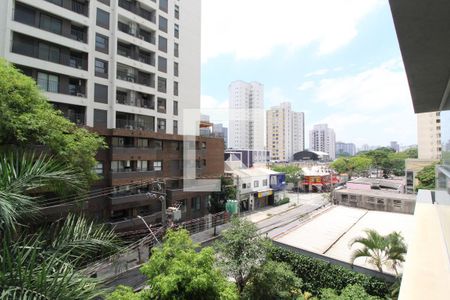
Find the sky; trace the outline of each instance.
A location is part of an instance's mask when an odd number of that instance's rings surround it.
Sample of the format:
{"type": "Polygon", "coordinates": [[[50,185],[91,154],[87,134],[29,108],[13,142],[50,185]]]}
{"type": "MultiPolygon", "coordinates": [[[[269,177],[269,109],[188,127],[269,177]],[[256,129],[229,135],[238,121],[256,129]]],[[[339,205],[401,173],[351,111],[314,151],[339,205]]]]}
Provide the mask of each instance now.
{"type": "Polygon", "coordinates": [[[265,109],[285,101],[291,102],[294,111],[305,112],[305,139],[308,144],[310,130],[314,124],[326,123],[335,130],[337,141],[351,142],[359,146],[364,144],[385,146],[394,140],[405,146],[417,143],[416,130],[416,118],[414,114],[406,76],[388,2],[384,0],[203,0],[202,5],[202,71],[201,110],[211,116],[211,122],[227,124],[228,86],[233,80],[256,81],[264,83],[265,109]]]}

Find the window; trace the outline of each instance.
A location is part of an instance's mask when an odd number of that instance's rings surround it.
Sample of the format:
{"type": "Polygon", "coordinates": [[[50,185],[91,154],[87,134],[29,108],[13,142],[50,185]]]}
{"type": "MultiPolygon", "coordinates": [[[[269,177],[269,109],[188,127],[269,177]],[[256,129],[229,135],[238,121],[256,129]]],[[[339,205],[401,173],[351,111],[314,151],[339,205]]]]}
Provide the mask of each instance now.
{"type": "Polygon", "coordinates": [[[178,134],[178,122],[179,121],[175,120],[173,122],[173,134],[178,134]]]}
{"type": "Polygon", "coordinates": [[[157,125],[158,132],[165,132],[166,130],[166,120],[164,119],[158,118],[157,125]]]}
{"type": "Polygon", "coordinates": [[[201,206],[201,200],[200,196],[198,196],[191,199],[191,209],[194,210],[200,210],[201,206]]]}
{"type": "Polygon", "coordinates": [[[107,112],[106,110],[94,109],[94,127],[106,127],[107,123],[107,112]]]}
{"type": "Polygon", "coordinates": [[[242,189],[246,189],[246,184],[244,182],[242,185],[242,189]]]}
{"type": "Polygon", "coordinates": [[[96,51],[99,51],[108,54],[109,50],[109,38],[103,35],[96,33],[96,51]]]}
{"type": "Polygon", "coordinates": [[[35,26],[35,9],[29,7],[24,5],[22,5],[16,2],[14,17],[16,21],[23,23],[28,25],[35,26]]]}
{"type": "Polygon", "coordinates": [[[166,113],[166,99],[162,98],[159,98],[158,96],[157,101],[157,111],[160,113],[166,113]]]}
{"type": "Polygon", "coordinates": [[[148,169],[148,161],[138,160],[137,163],[136,170],[139,171],[147,171],[148,169]]]}
{"type": "Polygon", "coordinates": [[[203,159],[202,162],[202,166],[205,167],[206,167],[206,159],[203,159]]]}
{"type": "Polygon", "coordinates": [[[104,174],[104,166],[103,162],[97,161],[96,166],[94,168],[94,172],[98,175],[100,176],[104,174]]]}
{"type": "Polygon", "coordinates": [[[159,56],[158,57],[158,71],[167,73],[167,59],[163,57],[159,56]]]}
{"type": "Polygon", "coordinates": [[[174,11],[174,15],[176,19],[179,19],[179,6],[177,5],[175,5],[174,11]]]}
{"type": "Polygon", "coordinates": [[[197,169],[201,168],[200,161],[201,160],[197,160],[195,161],[196,163],[196,167],[197,169]]]}
{"type": "Polygon", "coordinates": [[[142,138],[138,138],[138,147],[143,148],[148,148],[149,146],[149,140],[147,139],[142,138]]]}
{"type": "Polygon", "coordinates": [[[38,72],[37,81],[38,86],[45,91],[56,93],[59,91],[59,78],[57,75],[53,75],[41,72],[38,72]]]}
{"type": "Polygon", "coordinates": [[[162,171],[162,161],[154,161],[153,164],[153,170],[156,171],[162,171]]]}
{"type": "Polygon", "coordinates": [[[109,13],[101,9],[97,8],[96,25],[102,27],[106,29],[109,29],[109,13]]]}
{"type": "Polygon", "coordinates": [[[174,62],[174,66],[173,73],[174,71],[174,76],[178,77],[179,75],[179,64],[176,62],[174,62]]]}
{"type": "Polygon", "coordinates": [[[206,149],[206,142],[202,142],[201,145],[201,149],[204,150],[206,149]]]}
{"type": "Polygon", "coordinates": [[[159,16],[159,29],[164,32],[167,33],[168,27],[168,23],[167,19],[161,16],[159,16]]]}
{"type": "Polygon", "coordinates": [[[95,62],[95,75],[98,76],[107,78],[108,72],[108,62],[103,60],[97,59],[96,57],[95,62]]]}
{"type": "Polygon", "coordinates": [[[72,25],[71,26],[71,34],[72,38],[78,41],[86,42],[85,41],[85,32],[84,28],[78,26],[72,25]]]}
{"type": "Polygon", "coordinates": [[[256,187],[254,188],[259,187],[259,181],[255,180],[254,183],[254,187],[256,187]]]}
{"type": "Polygon", "coordinates": [[[60,59],[60,51],[59,47],[51,46],[45,43],[39,42],[39,58],[48,61],[59,63],[60,59]]]}
{"type": "Polygon", "coordinates": [[[158,83],[157,89],[159,93],[160,92],[166,93],[167,91],[167,81],[166,79],[162,77],[158,77],[157,81],[158,83]]]}
{"type": "Polygon", "coordinates": [[[174,115],[178,115],[178,103],[177,101],[173,101],[173,113],[174,115]]]}
{"type": "Polygon", "coordinates": [[[179,38],[179,26],[178,24],[174,24],[174,36],[177,38],[179,38]]]}
{"type": "Polygon", "coordinates": [[[95,83],[94,88],[94,101],[96,102],[108,104],[108,86],[95,83]]]}
{"type": "Polygon", "coordinates": [[[159,6],[160,10],[161,10],[167,13],[168,11],[168,0],[159,0],[159,6]]]}
{"type": "Polygon", "coordinates": [[[179,45],[178,43],[174,43],[174,55],[175,57],[179,57],[179,45]]]}
{"type": "Polygon", "coordinates": [[[175,81],[174,84],[174,91],[173,89],[174,96],[178,96],[179,91],[178,90],[178,82],[175,81]]]}
{"type": "Polygon", "coordinates": [[[152,149],[160,151],[163,150],[163,144],[161,140],[151,140],[151,143],[150,144],[152,149]]]}
{"type": "Polygon", "coordinates": [[[41,14],[40,19],[40,28],[57,34],[61,34],[62,28],[62,21],[59,19],[50,16],[45,14],[41,14]]]}
{"type": "Polygon", "coordinates": [[[159,50],[164,52],[167,53],[167,39],[161,36],[158,36],[158,48],[159,50]]]}
{"type": "Polygon", "coordinates": [[[262,184],[263,187],[268,185],[268,180],[267,179],[263,179],[262,184]]]}

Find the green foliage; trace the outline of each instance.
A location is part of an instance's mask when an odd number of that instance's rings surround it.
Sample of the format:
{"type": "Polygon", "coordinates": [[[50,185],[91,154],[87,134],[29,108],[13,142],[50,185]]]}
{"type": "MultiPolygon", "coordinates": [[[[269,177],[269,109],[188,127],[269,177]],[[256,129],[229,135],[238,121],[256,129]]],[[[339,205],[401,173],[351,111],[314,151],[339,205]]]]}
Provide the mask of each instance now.
{"type": "Polygon", "coordinates": [[[303,176],[303,172],[301,168],[294,165],[277,165],[272,167],[272,170],[278,172],[285,173],[286,175],[286,182],[295,184],[293,186],[297,186],[299,180],[301,180],[303,176]]]}
{"type": "Polygon", "coordinates": [[[69,216],[67,220],[54,223],[50,228],[41,228],[35,233],[26,228],[21,228],[21,235],[14,235],[7,231],[3,233],[0,249],[0,299],[94,299],[104,294],[97,280],[88,277],[80,272],[80,268],[102,257],[111,255],[119,250],[116,235],[102,226],[98,226],[88,222],[82,217],[69,216]],[[70,234],[66,236],[69,226],[71,227],[70,234]],[[84,253],[80,256],[76,256],[80,253],[84,253]]]}
{"type": "Polygon", "coordinates": [[[380,272],[383,272],[383,266],[391,267],[396,273],[398,276],[397,268],[404,260],[404,256],[407,250],[407,247],[401,234],[396,231],[384,236],[373,230],[365,230],[366,237],[358,237],[351,242],[351,245],[360,244],[364,247],[355,250],[352,254],[352,262],[361,257],[365,259],[370,263],[377,267],[380,272]]]}
{"type": "Polygon", "coordinates": [[[239,291],[241,294],[252,273],[256,270],[265,262],[267,254],[266,252],[269,242],[258,235],[256,225],[249,221],[233,217],[230,228],[222,232],[222,239],[216,242],[215,246],[218,252],[218,257],[219,265],[227,275],[234,278],[239,291]]]}
{"type": "Polygon", "coordinates": [[[316,295],[320,294],[320,291],[325,288],[330,288],[339,291],[352,284],[360,284],[368,294],[382,298],[389,293],[389,284],[377,278],[354,272],[341,266],[330,264],[320,260],[312,258],[278,247],[271,247],[269,254],[270,258],[276,261],[284,262],[290,265],[294,273],[301,278],[303,283],[301,289],[304,291],[308,291],[316,295]]]}
{"type": "Polygon", "coordinates": [[[32,145],[44,145],[56,155],[58,159],[70,165],[78,171],[84,173],[87,179],[92,180],[96,178],[93,169],[96,163],[95,156],[99,148],[106,146],[102,139],[97,135],[77,126],[64,118],[60,112],[55,110],[37,86],[34,80],[22,74],[5,61],[0,59],[0,145],[16,145],[20,147],[28,147],[32,145]]]}
{"type": "Polygon", "coordinates": [[[36,193],[49,192],[54,192],[62,194],[70,192],[80,192],[84,181],[83,176],[64,164],[44,155],[37,156],[23,152],[13,151],[13,152],[0,152],[0,230],[14,229],[17,223],[25,219],[35,217],[41,205],[40,199],[36,193]]]}
{"type": "Polygon", "coordinates": [[[302,294],[300,289],[302,282],[292,271],[288,264],[269,260],[253,273],[250,280],[244,289],[242,299],[261,300],[281,300],[285,299],[287,300],[294,299],[302,294]]]}
{"type": "Polygon", "coordinates": [[[221,179],[221,192],[212,192],[211,197],[209,204],[209,212],[213,214],[221,212],[225,210],[226,200],[231,199],[236,199],[236,187],[234,186],[233,179],[222,176],[221,179]]]}
{"type": "Polygon", "coordinates": [[[362,156],[356,156],[348,158],[339,158],[332,162],[330,166],[339,173],[347,173],[349,176],[349,180],[354,174],[361,175],[366,175],[370,168],[372,164],[372,160],[370,158],[362,156]]]}
{"type": "Polygon", "coordinates": [[[342,290],[339,295],[335,290],[327,288],[322,290],[321,293],[320,300],[381,300],[381,298],[374,296],[369,295],[360,285],[355,284],[353,285],[349,285],[342,290]]]}
{"type": "Polygon", "coordinates": [[[279,201],[274,203],[274,206],[279,206],[290,202],[290,198],[288,197],[287,197],[283,198],[283,199],[279,201]]]}
{"type": "Polygon", "coordinates": [[[405,154],[407,158],[416,159],[418,158],[418,148],[409,148],[402,152],[403,153],[405,154]]]}
{"type": "Polygon", "coordinates": [[[151,288],[148,291],[148,299],[237,299],[238,297],[234,285],[227,280],[218,269],[214,267],[215,258],[213,249],[209,247],[199,250],[199,245],[193,243],[189,236],[189,232],[183,229],[178,231],[169,231],[164,238],[163,245],[152,249],[152,254],[148,262],[141,268],[141,272],[147,276],[149,280],[148,283],[151,288]]]}
{"type": "Polygon", "coordinates": [[[435,189],[435,175],[436,177],[435,168],[435,164],[424,167],[421,171],[417,173],[416,177],[419,182],[418,186],[416,187],[417,191],[419,189],[431,190],[435,189]]]}
{"type": "Polygon", "coordinates": [[[23,153],[1,153],[0,159],[0,299],[94,299],[104,294],[97,280],[88,277],[81,273],[80,269],[96,259],[111,255],[119,251],[119,243],[115,234],[103,225],[96,225],[82,217],[69,215],[66,220],[59,220],[48,226],[43,226],[32,228],[21,225],[21,221],[39,217],[39,210],[44,206],[39,195],[45,192],[78,191],[82,184],[81,175],[76,173],[71,167],[66,164],[55,161],[51,158],[43,156],[38,157],[23,153]]]}
{"type": "Polygon", "coordinates": [[[136,293],[134,293],[133,289],[129,287],[121,285],[120,285],[116,287],[115,291],[106,297],[107,300],[141,300],[150,299],[149,291],[148,290],[144,290],[140,292],[136,293]]]}

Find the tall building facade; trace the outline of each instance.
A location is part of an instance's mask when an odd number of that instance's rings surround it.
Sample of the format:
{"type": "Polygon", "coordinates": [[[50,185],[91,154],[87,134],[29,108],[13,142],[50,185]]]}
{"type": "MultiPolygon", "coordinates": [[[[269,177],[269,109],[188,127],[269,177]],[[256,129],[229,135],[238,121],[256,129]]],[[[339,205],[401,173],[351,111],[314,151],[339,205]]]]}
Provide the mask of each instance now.
{"type": "Polygon", "coordinates": [[[292,121],[293,142],[292,143],[293,150],[293,154],[305,150],[305,114],[302,112],[293,112],[292,121]]]}
{"type": "Polygon", "coordinates": [[[228,141],[227,143],[228,137],[228,128],[223,126],[223,124],[221,123],[216,123],[218,124],[214,124],[212,128],[212,132],[213,136],[223,138],[224,142],[224,146],[226,150],[228,146],[228,141]]]}
{"type": "Polygon", "coordinates": [[[437,160],[441,159],[442,146],[441,143],[441,123],[440,112],[429,112],[425,113],[421,113],[417,114],[418,153],[418,158],[428,160],[437,160]]]}
{"type": "Polygon", "coordinates": [[[353,143],[336,142],[336,155],[352,156],[356,155],[356,145],[353,143]]]}
{"type": "MultiPolygon", "coordinates": [[[[100,188],[109,187],[113,191],[106,199],[95,199],[88,205],[97,217],[109,220],[116,229],[125,230],[143,224],[136,216],[143,216],[147,222],[160,222],[163,214],[161,202],[146,197],[146,182],[164,180],[167,191],[166,206],[175,205],[181,207],[184,218],[194,218],[207,212],[208,194],[199,192],[183,193],[183,165],[183,109],[200,109],[200,31],[201,10],[200,1],[192,0],[27,0],[2,0],[0,6],[0,56],[11,62],[25,74],[33,78],[55,108],[61,110],[65,117],[78,125],[91,127],[105,138],[110,148],[99,152],[96,171],[102,179],[95,186],[100,188]]],[[[223,174],[223,142],[219,139],[198,137],[196,141],[199,156],[196,162],[197,174],[210,178],[218,177],[223,174]]],[[[199,113],[190,110],[190,115],[199,120],[199,113]]]]}
{"type": "Polygon", "coordinates": [[[266,123],[267,145],[267,149],[271,152],[272,160],[281,161],[288,161],[292,160],[294,154],[303,150],[304,150],[304,113],[300,112],[292,112],[291,105],[289,102],[284,102],[277,106],[273,107],[266,112],[266,123]]]}
{"type": "Polygon", "coordinates": [[[264,150],[264,88],[262,84],[257,82],[252,82],[234,81],[229,86],[229,130],[228,147],[235,149],[247,149],[264,150]]]}
{"type": "Polygon", "coordinates": [[[336,159],[336,144],[335,133],[333,129],[329,128],[327,124],[316,124],[310,132],[310,142],[309,144],[310,150],[324,152],[329,154],[330,159],[336,159]]]}
{"type": "Polygon", "coordinates": [[[390,148],[396,151],[397,152],[401,151],[400,150],[400,146],[397,141],[391,141],[390,144],[390,148]]]}

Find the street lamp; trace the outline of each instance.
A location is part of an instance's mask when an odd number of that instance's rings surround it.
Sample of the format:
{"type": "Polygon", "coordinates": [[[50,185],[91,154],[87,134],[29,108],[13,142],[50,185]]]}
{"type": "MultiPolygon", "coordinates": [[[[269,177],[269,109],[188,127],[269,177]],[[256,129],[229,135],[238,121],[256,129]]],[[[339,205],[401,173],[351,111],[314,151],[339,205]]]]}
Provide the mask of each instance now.
{"type": "Polygon", "coordinates": [[[149,231],[158,243],[159,244],[160,244],[159,240],[157,238],[147,223],[144,218],[139,215],[137,215],[137,216],[145,225],[149,231]]]}

